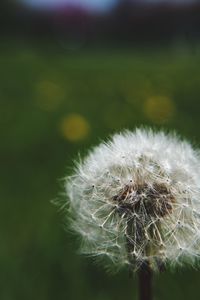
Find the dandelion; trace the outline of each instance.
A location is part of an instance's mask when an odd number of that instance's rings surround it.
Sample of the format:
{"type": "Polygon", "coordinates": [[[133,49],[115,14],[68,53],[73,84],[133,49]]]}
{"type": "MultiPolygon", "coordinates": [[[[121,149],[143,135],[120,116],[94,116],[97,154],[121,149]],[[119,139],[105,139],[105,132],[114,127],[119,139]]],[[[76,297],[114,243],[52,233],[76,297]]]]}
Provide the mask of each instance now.
{"type": "Polygon", "coordinates": [[[156,133],[151,130],[138,129],[133,132],[127,131],[113,136],[109,141],[94,148],[83,161],[77,163],[74,174],[66,179],[66,190],[69,200],[69,208],[71,216],[71,227],[82,237],[81,252],[99,258],[105,258],[105,264],[118,270],[126,265],[132,270],[139,272],[142,281],[147,281],[146,289],[140,299],[150,299],[150,290],[148,286],[151,275],[151,270],[158,271],[167,265],[174,266],[188,264],[192,265],[197,264],[200,252],[200,152],[192,148],[188,142],[179,138],[174,134],[156,133]],[[144,296],[145,291],[149,295],[144,296]]]}

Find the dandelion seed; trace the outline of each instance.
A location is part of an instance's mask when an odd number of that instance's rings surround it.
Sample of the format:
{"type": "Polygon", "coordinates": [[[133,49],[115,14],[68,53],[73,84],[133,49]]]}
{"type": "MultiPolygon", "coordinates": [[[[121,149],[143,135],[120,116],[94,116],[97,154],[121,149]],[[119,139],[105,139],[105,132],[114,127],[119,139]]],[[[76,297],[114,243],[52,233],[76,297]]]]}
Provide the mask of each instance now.
{"type": "Polygon", "coordinates": [[[168,264],[172,266],[186,264],[195,265],[200,254],[200,156],[199,151],[193,149],[187,141],[182,140],[175,135],[167,134],[161,132],[155,133],[151,130],[138,129],[134,132],[126,131],[120,134],[116,134],[107,143],[103,143],[93,149],[83,161],[77,165],[74,175],[66,178],[66,190],[69,200],[70,211],[72,218],[71,226],[83,239],[81,252],[98,258],[104,255],[110,259],[110,265],[118,269],[128,265],[134,271],[147,262],[152,270],[159,270],[162,265],[168,264]]]}

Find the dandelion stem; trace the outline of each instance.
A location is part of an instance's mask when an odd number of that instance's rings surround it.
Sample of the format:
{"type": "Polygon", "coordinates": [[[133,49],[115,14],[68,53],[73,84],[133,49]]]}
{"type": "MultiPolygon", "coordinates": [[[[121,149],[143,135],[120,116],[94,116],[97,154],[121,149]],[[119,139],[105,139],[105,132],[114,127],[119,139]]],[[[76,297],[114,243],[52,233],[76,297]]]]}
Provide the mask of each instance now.
{"type": "Polygon", "coordinates": [[[139,270],[138,271],[139,289],[139,300],[151,300],[153,299],[152,290],[152,282],[153,274],[151,268],[148,263],[143,263],[139,270]]]}

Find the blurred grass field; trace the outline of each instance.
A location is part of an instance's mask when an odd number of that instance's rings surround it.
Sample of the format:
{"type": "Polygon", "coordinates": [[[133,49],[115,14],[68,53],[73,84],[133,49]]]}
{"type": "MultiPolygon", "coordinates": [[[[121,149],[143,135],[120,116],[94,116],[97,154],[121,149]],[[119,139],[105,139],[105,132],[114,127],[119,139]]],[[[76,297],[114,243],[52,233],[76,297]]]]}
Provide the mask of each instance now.
{"type": "MultiPolygon", "coordinates": [[[[41,46],[11,41],[3,40],[0,52],[0,92],[1,148],[0,153],[2,177],[0,183],[1,194],[0,227],[1,233],[0,262],[1,266],[0,277],[0,299],[5,300],[32,299],[36,300],[92,299],[101,300],[136,299],[137,291],[136,278],[129,279],[126,271],[113,276],[106,274],[102,268],[95,265],[92,261],[77,254],[78,243],[65,229],[63,214],[50,202],[60,197],[63,191],[62,178],[71,172],[73,161],[79,153],[85,154],[88,148],[98,143],[112,133],[126,128],[131,129],[141,125],[174,130],[192,141],[196,146],[200,145],[199,117],[200,107],[199,97],[200,93],[200,46],[192,47],[186,44],[176,44],[166,47],[106,49],[88,49],[72,51],[46,43],[41,46]]],[[[185,269],[178,272],[167,272],[156,278],[156,299],[198,299],[200,272],[185,269]]]]}

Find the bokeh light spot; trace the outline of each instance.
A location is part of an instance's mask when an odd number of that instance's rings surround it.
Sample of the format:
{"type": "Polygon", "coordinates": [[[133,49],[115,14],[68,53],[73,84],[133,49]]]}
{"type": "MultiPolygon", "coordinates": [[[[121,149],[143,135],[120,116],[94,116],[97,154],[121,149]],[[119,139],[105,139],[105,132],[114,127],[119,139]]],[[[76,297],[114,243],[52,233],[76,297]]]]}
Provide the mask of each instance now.
{"type": "Polygon", "coordinates": [[[69,114],[69,115],[65,117],[61,120],[59,128],[60,128],[60,131],[63,137],[72,142],[80,141],[81,140],[85,139],[88,135],[90,131],[90,126],[87,120],[82,116],[78,114],[69,114]]]}
{"type": "Polygon", "coordinates": [[[155,123],[163,123],[169,121],[173,115],[175,111],[175,107],[174,103],[171,98],[170,98],[166,96],[154,96],[147,99],[144,104],[144,112],[147,118],[154,122],[155,123]]]}
{"type": "Polygon", "coordinates": [[[63,88],[57,84],[51,81],[44,80],[44,81],[39,82],[36,87],[37,93],[36,101],[38,106],[43,110],[48,111],[53,111],[57,109],[62,102],[65,97],[65,92],[63,88]]]}
{"type": "Polygon", "coordinates": [[[115,0],[21,0],[22,3],[26,3],[28,5],[32,7],[45,8],[55,8],[61,6],[71,6],[84,8],[88,10],[97,11],[103,11],[111,8],[118,2],[115,0]]]}

